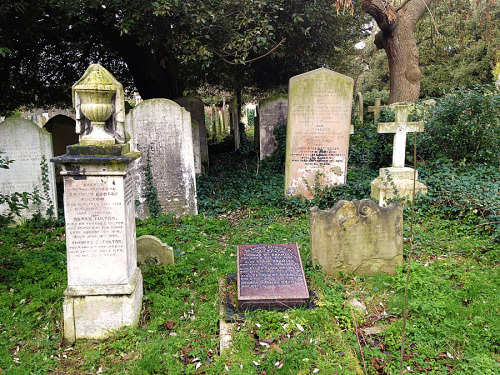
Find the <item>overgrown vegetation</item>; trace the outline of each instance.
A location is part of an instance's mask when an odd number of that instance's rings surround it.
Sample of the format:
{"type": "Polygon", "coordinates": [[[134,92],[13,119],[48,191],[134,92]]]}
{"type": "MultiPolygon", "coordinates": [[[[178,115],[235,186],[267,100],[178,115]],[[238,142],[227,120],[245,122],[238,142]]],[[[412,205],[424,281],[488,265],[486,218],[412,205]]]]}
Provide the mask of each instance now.
{"type": "MultiPolygon", "coordinates": [[[[363,359],[368,374],[395,374],[399,372],[403,303],[406,268],[399,268],[396,275],[357,276],[346,274],[334,279],[311,266],[308,209],[314,204],[326,209],[341,199],[369,198],[370,182],[391,155],[391,139],[377,133],[368,115],[364,124],[356,124],[356,132],[352,138],[347,185],[317,191],[313,202],[284,198],[283,147],[261,164],[253,152],[237,153],[229,140],[212,148],[209,173],[198,179],[199,216],[177,218],[172,215],[161,215],[137,223],[137,235],[153,234],[175,249],[175,266],[152,265],[144,274],[144,301],[139,327],[119,330],[106,340],[81,342],[71,346],[64,342],[61,328],[63,292],[66,287],[65,246],[64,227],[47,222],[42,229],[30,221],[18,227],[4,229],[0,242],[0,369],[9,374],[43,373],[62,374],[154,374],[358,374],[363,373],[363,359]],[[225,297],[218,290],[219,280],[236,271],[236,245],[263,243],[298,243],[315,308],[276,312],[258,311],[248,314],[245,321],[234,325],[232,349],[219,353],[219,313],[225,297]],[[367,307],[367,314],[352,313],[345,302],[352,297],[360,301],[367,307]]],[[[500,370],[499,257],[500,173],[496,164],[470,160],[453,160],[422,154],[419,159],[420,178],[429,187],[429,194],[416,201],[412,271],[408,300],[407,348],[403,363],[407,373],[438,374],[497,374],[500,370]]],[[[407,260],[409,249],[409,215],[406,208],[404,216],[404,254],[407,260]]],[[[280,143],[284,140],[283,126],[275,132],[280,143]]]]}

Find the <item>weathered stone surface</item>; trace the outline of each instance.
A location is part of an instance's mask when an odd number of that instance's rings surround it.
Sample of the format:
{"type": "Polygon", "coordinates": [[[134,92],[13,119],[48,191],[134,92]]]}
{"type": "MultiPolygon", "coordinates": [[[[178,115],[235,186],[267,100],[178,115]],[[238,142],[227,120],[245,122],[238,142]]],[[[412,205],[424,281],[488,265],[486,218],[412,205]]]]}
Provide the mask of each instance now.
{"type": "Polygon", "coordinates": [[[201,99],[194,97],[183,97],[175,99],[176,104],[177,103],[187,110],[191,115],[191,119],[197,122],[199,126],[199,139],[200,147],[201,163],[206,170],[208,168],[209,164],[208,144],[207,139],[207,128],[205,122],[205,115],[204,104],[201,99]]]}
{"type": "Polygon", "coordinates": [[[427,194],[428,190],[427,186],[420,181],[418,181],[418,171],[408,167],[392,167],[390,168],[381,168],[379,171],[379,177],[371,182],[371,192],[370,196],[377,200],[380,205],[386,205],[387,200],[391,199],[403,198],[407,201],[412,199],[414,183],[413,179],[415,174],[415,194],[427,194]]]}
{"type": "MultiPolygon", "coordinates": [[[[379,201],[379,205],[385,205],[388,198],[399,198],[412,199],[413,189],[414,170],[405,166],[405,160],[406,136],[407,132],[422,132],[424,129],[424,122],[407,122],[409,108],[408,104],[404,103],[394,103],[396,122],[384,123],[378,123],[378,133],[394,133],[393,156],[392,167],[380,169],[378,178],[371,182],[371,196],[379,201]]],[[[426,194],[428,189],[422,182],[416,181],[415,186],[416,193],[426,194]]],[[[415,172],[415,180],[418,180],[418,174],[415,172]]]]}
{"type": "Polygon", "coordinates": [[[61,164],[64,182],[68,284],[63,305],[65,339],[70,343],[80,339],[101,339],[109,336],[113,330],[137,324],[140,315],[142,295],[142,276],[137,264],[133,185],[133,181],[130,175],[131,161],[138,156],[131,153],[119,157],[113,149],[128,151],[128,147],[118,145],[108,146],[79,146],[89,148],[88,153],[81,150],[83,155],[65,155],[52,159],[61,164]],[[88,155],[97,152],[102,154],[102,149],[112,149],[112,155],[88,155]]]}
{"type": "Polygon", "coordinates": [[[68,283],[68,288],[86,286],[128,284],[137,268],[134,207],[133,182],[124,166],[113,164],[81,164],[79,170],[74,170],[75,164],[64,164],[63,169],[65,192],[65,207],[68,283]]]}
{"type": "Polygon", "coordinates": [[[123,144],[126,140],[124,124],[125,118],[124,90],[122,85],[114,78],[112,74],[103,67],[98,64],[92,64],[87,69],[83,76],[72,86],[72,92],[73,104],[75,108],[76,128],[76,133],[80,134],[80,143],[87,145],[108,145],[118,143],[123,144]]]}
{"type": "Polygon", "coordinates": [[[131,149],[142,152],[142,156],[135,164],[133,173],[137,188],[136,195],[136,216],[143,219],[149,216],[149,209],[146,202],[147,185],[146,184],[145,173],[147,165],[147,155],[150,154],[150,164],[153,181],[163,213],[175,213],[179,215],[192,215],[197,213],[196,185],[193,152],[192,130],[190,113],[176,103],[167,99],[150,99],[142,102],[129,112],[126,117],[126,128],[131,138],[131,149]]]}
{"type": "Polygon", "coordinates": [[[137,325],[139,319],[142,306],[143,286],[141,273],[137,272],[137,277],[132,280],[130,284],[131,292],[126,294],[113,294],[106,291],[100,294],[88,295],[76,295],[66,292],[63,304],[64,328],[64,337],[70,343],[84,339],[105,339],[111,335],[113,331],[125,326],[133,326],[137,325]]]}
{"type": "Polygon", "coordinates": [[[67,116],[61,115],[56,115],[47,122],[44,127],[48,132],[52,134],[52,139],[54,154],[54,156],[58,156],[66,154],[66,147],[70,145],[77,144],[79,141],[79,135],[76,133],[75,128],[76,124],[75,120],[67,116]]]}
{"type": "MultiPolygon", "coordinates": [[[[0,175],[0,193],[5,194],[28,192],[33,194],[36,190],[43,199],[40,204],[30,204],[29,208],[21,211],[21,215],[28,218],[39,211],[45,218],[47,209],[52,205],[54,209],[54,215],[57,215],[57,206],[54,165],[50,161],[53,155],[51,134],[28,119],[12,118],[0,123],[0,156],[15,161],[9,165],[9,169],[2,169],[0,175]],[[42,157],[45,157],[49,190],[45,191],[42,176],[43,176],[41,167],[42,157]]],[[[9,212],[7,205],[0,205],[0,214],[5,214],[9,212]]]]}
{"type": "Polygon", "coordinates": [[[387,207],[381,207],[371,200],[366,200],[340,201],[332,208],[326,211],[320,210],[317,206],[310,209],[310,228],[311,256],[314,265],[320,265],[325,273],[336,276],[341,272],[359,274],[370,274],[378,272],[390,274],[395,274],[395,267],[403,264],[403,233],[402,229],[403,207],[400,203],[393,202],[387,207]]]}
{"type": "Polygon", "coordinates": [[[137,260],[139,265],[157,264],[159,265],[174,264],[174,257],[173,248],[163,242],[155,236],[147,235],[142,235],[137,240],[137,260]]]}
{"type": "Polygon", "coordinates": [[[243,310],[259,308],[288,308],[294,306],[307,305],[310,301],[299,252],[295,244],[276,244],[274,245],[238,245],[237,256],[238,272],[237,276],[238,294],[238,309],[243,310]]]}
{"type": "Polygon", "coordinates": [[[286,157],[285,174],[285,192],[286,196],[301,195],[308,199],[313,199],[313,193],[307,186],[314,187],[317,176],[320,187],[332,186],[345,183],[347,174],[347,162],[349,142],[351,107],[353,92],[353,78],[322,68],[290,78],[289,84],[286,157]]]}
{"type": "Polygon", "coordinates": [[[274,129],[279,126],[286,123],[288,107],[288,99],[287,95],[278,95],[259,102],[259,115],[258,119],[259,125],[259,147],[260,151],[259,155],[261,160],[276,150],[277,146],[276,140],[274,134],[274,129]]]}

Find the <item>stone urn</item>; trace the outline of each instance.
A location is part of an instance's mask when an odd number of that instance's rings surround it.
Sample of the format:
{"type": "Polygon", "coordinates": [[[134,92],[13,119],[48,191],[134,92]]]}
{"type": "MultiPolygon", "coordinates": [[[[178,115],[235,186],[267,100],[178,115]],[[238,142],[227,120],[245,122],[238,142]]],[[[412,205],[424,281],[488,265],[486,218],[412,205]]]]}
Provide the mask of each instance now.
{"type": "Polygon", "coordinates": [[[108,80],[106,76],[99,69],[95,69],[81,82],[74,88],[80,99],[80,108],[84,115],[91,121],[90,132],[80,137],[80,143],[86,145],[112,145],[116,143],[113,134],[107,132],[105,126],[112,113],[112,100],[117,90],[116,86],[113,82],[108,80]]]}

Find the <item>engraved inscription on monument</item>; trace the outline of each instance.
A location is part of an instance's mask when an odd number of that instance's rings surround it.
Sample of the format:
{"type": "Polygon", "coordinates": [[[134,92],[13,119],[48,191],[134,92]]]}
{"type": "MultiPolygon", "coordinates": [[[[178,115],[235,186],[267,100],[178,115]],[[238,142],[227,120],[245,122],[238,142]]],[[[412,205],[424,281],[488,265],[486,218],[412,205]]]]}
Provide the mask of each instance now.
{"type": "Polygon", "coordinates": [[[274,245],[239,245],[237,253],[238,259],[238,272],[237,276],[238,292],[238,308],[242,310],[263,307],[285,308],[300,305],[307,305],[309,301],[309,296],[302,266],[300,254],[295,244],[278,244],[274,245]]]}
{"type": "Polygon", "coordinates": [[[66,191],[65,198],[68,268],[68,285],[85,285],[89,283],[91,278],[93,284],[107,285],[127,282],[127,264],[123,260],[123,256],[126,251],[126,234],[124,230],[126,208],[125,210],[123,195],[123,181],[121,177],[86,176],[82,179],[69,176],[65,178],[66,191]]]}

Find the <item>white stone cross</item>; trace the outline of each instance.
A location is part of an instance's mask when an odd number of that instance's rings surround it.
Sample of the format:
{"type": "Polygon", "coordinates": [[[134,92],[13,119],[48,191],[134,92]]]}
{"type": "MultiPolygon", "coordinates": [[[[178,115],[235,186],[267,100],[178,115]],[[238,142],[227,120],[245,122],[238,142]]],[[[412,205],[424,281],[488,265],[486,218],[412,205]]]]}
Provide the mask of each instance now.
{"type": "Polygon", "coordinates": [[[392,166],[395,167],[404,167],[405,161],[406,135],[407,132],[424,132],[424,122],[407,122],[409,104],[401,103],[397,103],[390,106],[395,108],[396,120],[395,122],[381,123],[378,124],[378,133],[395,133],[394,140],[392,166]]]}

